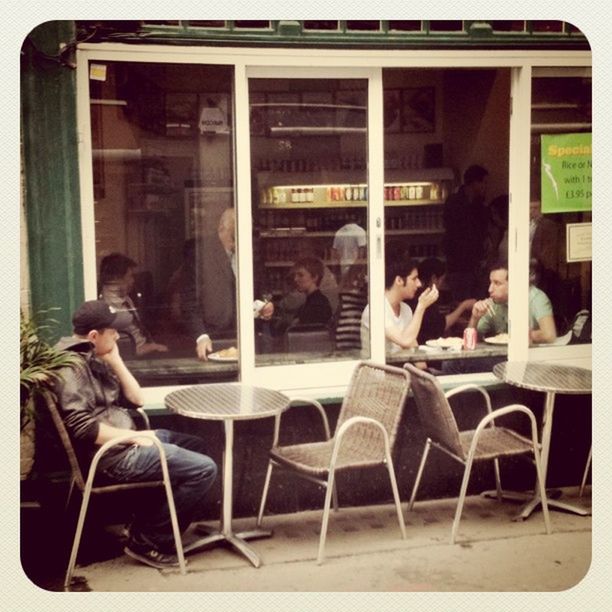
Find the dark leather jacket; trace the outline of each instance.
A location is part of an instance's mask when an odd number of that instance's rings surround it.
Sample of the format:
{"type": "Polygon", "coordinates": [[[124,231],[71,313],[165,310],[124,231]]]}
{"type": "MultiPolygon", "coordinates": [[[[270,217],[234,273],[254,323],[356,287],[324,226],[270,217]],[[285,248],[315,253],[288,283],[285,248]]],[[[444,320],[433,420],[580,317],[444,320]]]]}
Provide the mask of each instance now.
{"type": "MultiPolygon", "coordinates": [[[[99,447],[95,442],[98,436],[100,421],[117,428],[136,429],[134,422],[128,411],[137,407],[126,398],[122,392],[118,379],[106,363],[96,357],[91,343],[78,338],[61,338],[56,346],[61,349],[74,351],[80,354],[82,359],[78,365],[62,369],[55,387],[56,394],[63,419],[80,460],[85,461],[87,465],[99,447]]],[[[110,449],[101,462],[100,467],[116,462],[127,447],[119,445],[110,449]]]]}

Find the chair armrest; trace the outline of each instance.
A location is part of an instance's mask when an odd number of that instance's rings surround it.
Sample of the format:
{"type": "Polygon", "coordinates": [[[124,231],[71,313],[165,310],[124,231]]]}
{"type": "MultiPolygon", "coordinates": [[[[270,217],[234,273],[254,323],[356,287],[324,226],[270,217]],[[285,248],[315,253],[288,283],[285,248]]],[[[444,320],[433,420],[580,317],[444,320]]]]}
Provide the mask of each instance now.
{"type": "Polygon", "coordinates": [[[140,415],[140,416],[144,422],[145,425],[145,429],[149,430],[151,429],[150,422],[149,418],[145,411],[143,407],[139,407],[134,410],[140,415]]]}
{"type": "Polygon", "coordinates": [[[447,400],[456,395],[468,391],[476,391],[480,393],[484,398],[487,412],[487,414],[491,414],[492,410],[491,399],[489,394],[487,390],[483,387],[479,385],[472,383],[468,383],[454,388],[448,391],[444,394],[447,400]]]}
{"type": "Polygon", "coordinates": [[[317,401],[309,398],[295,397],[290,400],[290,401],[285,410],[278,414],[275,421],[275,426],[274,437],[272,446],[277,447],[280,430],[280,423],[282,414],[286,413],[290,409],[294,407],[299,403],[304,403],[317,409],[322,419],[325,436],[325,440],[329,440],[331,436],[328,418],[322,405],[317,401]]]}
{"type": "Polygon", "coordinates": [[[89,470],[87,478],[88,485],[91,486],[97,469],[98,464],[103,455],[112,447],[130,440],[137,438],[146,438],[152,441],[156,447],[160,455],[160,460],[162,464],[162,471],[167,472],[166,458],[164,449],[161,442],[153,432],[139,431],[134,431],[117,437],[110,440],[103,444],[94,455],[89,470]]]}
{"type": "Polygon", "coordinates": [[[537,426],[535,417],[532,411],[526,406],[519,404],[513,404],[495,410],[483,418],[478,425],[475,431],[472,442],[472,448],[476,446],[479,437],[482,430],[488,426],[488,424],[498,417],[515,412],[521,412],[527,415],[531,424],[532,441],[535,448],[541,448],[537,438],[537,426]]]}
{"type": "Polygon", "coordinates": [[[386,455],[389,455],[390,449],[389,438],[388,433],[382,423],[373,418],[360,416],[355,416],[346,420],[337,430],[334,437],[334,443],[330,463],[330,471],[335,464],[342,440],[347,431],[352,427],[358,424],[363,424],[376,427],[382,431],[386,451],[386,455]]]}

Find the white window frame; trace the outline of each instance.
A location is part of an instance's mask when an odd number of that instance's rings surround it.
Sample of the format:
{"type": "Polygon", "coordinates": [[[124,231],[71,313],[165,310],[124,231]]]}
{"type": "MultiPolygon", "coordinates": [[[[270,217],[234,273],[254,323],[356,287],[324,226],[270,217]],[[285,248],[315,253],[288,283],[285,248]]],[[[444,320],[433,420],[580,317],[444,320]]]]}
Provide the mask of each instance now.
{"type": "MultiPolygon", "coordinates": [[[[268,74],[307,78],[325,75],[341,78],[348,74],[369,79],[368,116],[368,142],[370,197],[368,212],[368,243],[371,295],[382,295],[384,288],[383,267],[379,264],[384,261],[383,204],[384,164],[382,118],[382,69],[387,68],[510,68],[511,72],[513,106],[510,121],[510,148],[509,191],[512,201],[523,203],[511,207],[509,222],[510,322],[513,331],[509,351],[509,359],[569,361],[590,367],[591,345],[529,348],[527,339],[528,319],[527,295],[523,280],[528,278],[528,212],[529,156],[524,153],[529,150],[531,113],[530,108],[531,72],[534,67],[591,67],[591,53],[587,51],[465,50],[423,50],[307,49],[294,47],[286,49],[199,47],[152,45],[133,46],[116,43],[84,43],[77,49],[77,116],[79,139],[81,210],[85,299],[96,297],[96,267],[91,134],[88,77],[89,61],[124,61],[137,62],[232,65],[235,72],[235,107],[236,201],[238,220],[238,248],[240,300],[239,312],[251,313],[253,291],[252,266],[249,258],[252,245],[250,222],[250,162],[248,114],[248,76],[268,74]]],[[[349,361],[327,363],[255,368],[253,319],[239,316],[239,334],[241,349],[240,379],[248,383],[261,384],[289,392],[321,397],[341,396],[355,362],[349,361]]],[[[372,360],[384,361],[383,300],[374,300],[372,304],[372,360]]],[[[161,404],[165,395],[175,387],[165,386],[145,388],[146,404],[161,404]]],[[[447,382],[492,378],[492,374],[445,377],[447,382]]]]}

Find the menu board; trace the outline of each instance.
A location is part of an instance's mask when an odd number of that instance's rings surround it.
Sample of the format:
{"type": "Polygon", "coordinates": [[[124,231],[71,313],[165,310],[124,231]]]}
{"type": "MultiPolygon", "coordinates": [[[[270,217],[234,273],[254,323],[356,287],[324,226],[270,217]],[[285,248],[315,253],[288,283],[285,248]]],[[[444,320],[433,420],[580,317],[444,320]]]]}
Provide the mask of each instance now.
{"type": "Polygon", "coordinates": [[[572,133],[568,134],[555,134],[541,135],[541,204],[543,213],[551,213],[581,211],[590,211],[592,207],[592,133],[572,133]]]}

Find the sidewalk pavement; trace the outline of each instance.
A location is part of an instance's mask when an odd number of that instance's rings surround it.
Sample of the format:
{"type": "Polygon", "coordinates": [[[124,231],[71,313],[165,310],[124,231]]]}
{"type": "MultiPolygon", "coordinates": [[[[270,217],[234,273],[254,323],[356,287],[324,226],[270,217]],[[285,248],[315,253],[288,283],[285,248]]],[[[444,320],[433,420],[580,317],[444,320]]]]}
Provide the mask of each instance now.
{"type": "MultiPolygon", "coordinates": [[[[188,555],[187,575],[181,576],[178,570],[156,570],[138,563],[125,555],[77,568],[75,574],[83,578],[83,590],[141,592],[159,591],[178,592],[410,592],[564,591],[578,584],[588,572],[591,561],[591,518],[551,510],[552,535],[546,535],[541,511],[537,511],[526,521],[512,521],[519,507],[515,504],[471,495],[467,497],[456,545],[449,544],[456,499],[417,502],[412,512],[406,512],[406,504],[402,504],[408,537],[402,541],[394,505],[346,508],[331,514],[324,563],[318,567],[316,560],[322,511],[312,511],[264,517],[264,527],[273,529],[274,537],[252,541],[251,545],[262,558],[262,566],[256,569],[245,559],[223,545],[188,555]]],[[[576,488],[563,489],[563,497],[590,508],[590,491],[578,500],[576,488]]],[[[234,520],[234,531],[253,529],[255,518],[234,520]]]]}

